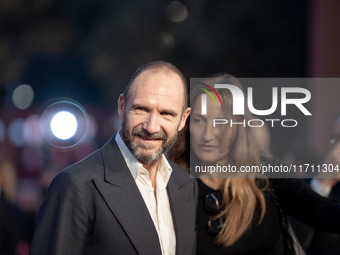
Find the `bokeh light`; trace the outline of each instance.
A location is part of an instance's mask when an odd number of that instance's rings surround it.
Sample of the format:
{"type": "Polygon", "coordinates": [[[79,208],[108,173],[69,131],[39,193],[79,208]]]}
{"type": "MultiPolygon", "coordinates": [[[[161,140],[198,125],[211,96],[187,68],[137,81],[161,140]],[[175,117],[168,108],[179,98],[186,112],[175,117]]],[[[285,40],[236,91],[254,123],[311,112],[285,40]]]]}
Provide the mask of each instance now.
{"type": "Polygon", "coordinates": [[[188,16],[188,12],[187,8],[184,4],[179,1],[171,1],[166,8],[166,14],[169,20],[173,22],[182,22],[186,20],[188,16]]]}
{"type": "Polygon", "coordinates": [[[45,140],[53,146],[62,149],[68,149],[78,145],[86,138],[89,128],[89,121],[88,116],[85,110],[82,105],[74,100],[67,98],[58,98],[53,101],[44,111],[41,117],[40,122],[40,128],[43,136],[45,140]]]}
{"type": "Polygon", "coordinates": [[[66,111],[62,111],[57,113],[52,117],[52,119],[50,125],[51,130],[54,135],[58,138],[62,140],[66,140],[71,138],[72,137],[73,137],[77,130],[77,121],[75,117],[72,113],[66,111]]]}
{"type": "Polygon", "coordinates": [[[43,139],[40,128],[40,116],[36,114],[30,116],[25,120],[24,124],[23,131],[24,138],[26,143],[30,145],[37,146],[41,145],[43,143],[43,139]]]}
{"type": "Polygon", "coordinates": [[[14,105],[18,108],[22,110],[26,109],[32,104],[34,97],[34,92],[31,86],[27,84],[22,84],[15,88],[15,89],[12,94],[12,101],[14,105]]]}
{"type": "Polygon", "coordinates": [[[170,33],[166,32],[162,32],[160,35],[160,46],[164,49],[168,49],[166,48],[172,49],[175,45],[175,40],[174,36],[170,33]]]}
{"type": "Polygon", "coordinates": [[[16,146],[21,147],[25,145],[24,132],[23,134],[24,124],[24,120],[20,118],[16,119],[15,119],[9,124],[8,129],[8,137],[11,143],[16,146]]]}

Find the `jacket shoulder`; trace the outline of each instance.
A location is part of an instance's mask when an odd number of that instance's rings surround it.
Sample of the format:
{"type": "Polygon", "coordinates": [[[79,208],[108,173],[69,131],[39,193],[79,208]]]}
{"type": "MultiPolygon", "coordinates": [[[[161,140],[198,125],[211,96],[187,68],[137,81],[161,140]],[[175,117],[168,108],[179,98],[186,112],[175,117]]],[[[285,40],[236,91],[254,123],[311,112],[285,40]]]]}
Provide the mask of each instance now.
{"type": "Polygon", "coordinates": [[[101,150],[100,148],[83,159],[67,167],[60,172],[59,175],[63,175],[67,176],[68,175],[76,177],[78,179],[88,179],[91,175],[91,179],[92,179],[94,175],[99,174],[100,170],[104,168],[104,167],[101,150]]]}

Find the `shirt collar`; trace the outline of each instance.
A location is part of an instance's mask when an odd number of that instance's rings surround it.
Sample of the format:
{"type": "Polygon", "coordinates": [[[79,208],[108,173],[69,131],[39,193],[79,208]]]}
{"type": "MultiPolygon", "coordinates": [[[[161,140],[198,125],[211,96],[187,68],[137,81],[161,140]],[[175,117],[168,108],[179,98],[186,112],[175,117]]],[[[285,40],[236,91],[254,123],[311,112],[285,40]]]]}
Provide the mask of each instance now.
{"type": "MultiPolygon", "coordinates": [[[[142,163],[137,160],[133,154],[126,145],[120,135],[120,132],[118,131],[115,137],[115,140],[121,152],[130,171],[135,181],[141,169],[145,169],[142,164],[142,163]]],[[[161,162],[158,169],[157,174],[161,174],[160,175],[162,179],[166,186],[170,178],[172,171],[172,169],[168,161],[164,155],[163,153],[162,155],[161,162]]]]}

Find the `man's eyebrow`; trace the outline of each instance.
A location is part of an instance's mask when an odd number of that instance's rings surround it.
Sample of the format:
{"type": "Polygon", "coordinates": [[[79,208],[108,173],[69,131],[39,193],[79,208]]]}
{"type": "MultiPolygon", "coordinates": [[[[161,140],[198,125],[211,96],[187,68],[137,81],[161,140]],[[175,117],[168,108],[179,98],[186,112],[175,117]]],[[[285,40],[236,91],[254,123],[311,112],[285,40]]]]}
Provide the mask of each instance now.
{"type": "Polygon", "coordinates": [[[161,112],[165,112],[169,113],[175,117],[178,115],[178,112],[175,111],[170,109],[165,109],[161,110],[161,112]]]}
{"type": "Polygon", "coordinates": [[[148,107],[142,104],[134,103],[132,106],[133,109],[140,108],[144,108],[148,109],[148,107]]]}
{"type": "MultiPolygon", "coordinates": [[[[168,113],[174,116],[175,118],[178,114],[178,112],[174,110],[166,108],[160,108],[159,111],[161,113],[168,113]]],[[[149,110],[151,109],[147,106],[142,104],[136,103],[135,102],[132,106],[133,109],[140,108],[144,108],[148,110],[149,110]]]]}

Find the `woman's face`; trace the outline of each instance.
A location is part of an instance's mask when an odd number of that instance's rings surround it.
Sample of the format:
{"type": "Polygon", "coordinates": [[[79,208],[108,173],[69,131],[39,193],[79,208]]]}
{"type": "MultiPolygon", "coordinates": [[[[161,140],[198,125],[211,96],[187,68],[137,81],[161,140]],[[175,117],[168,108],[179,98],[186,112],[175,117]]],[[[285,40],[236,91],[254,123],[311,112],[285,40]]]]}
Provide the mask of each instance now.
{"type": "Polygon", "coordinates": [[[218,164],[222,165],[225,161],[226,163],[232,143],[232,130],[229,123],[222,125],[217,125],[213,128],[213,124],[214,119],[228,119],[222,108],[218,103],[216,106],[211,98],[207,95],[207,115],[201,115],[201,95],[199,95],[193,105],[190,120],[190,135],[191,145],[193,150],[202,163],[213,165],[218,164]]]}

